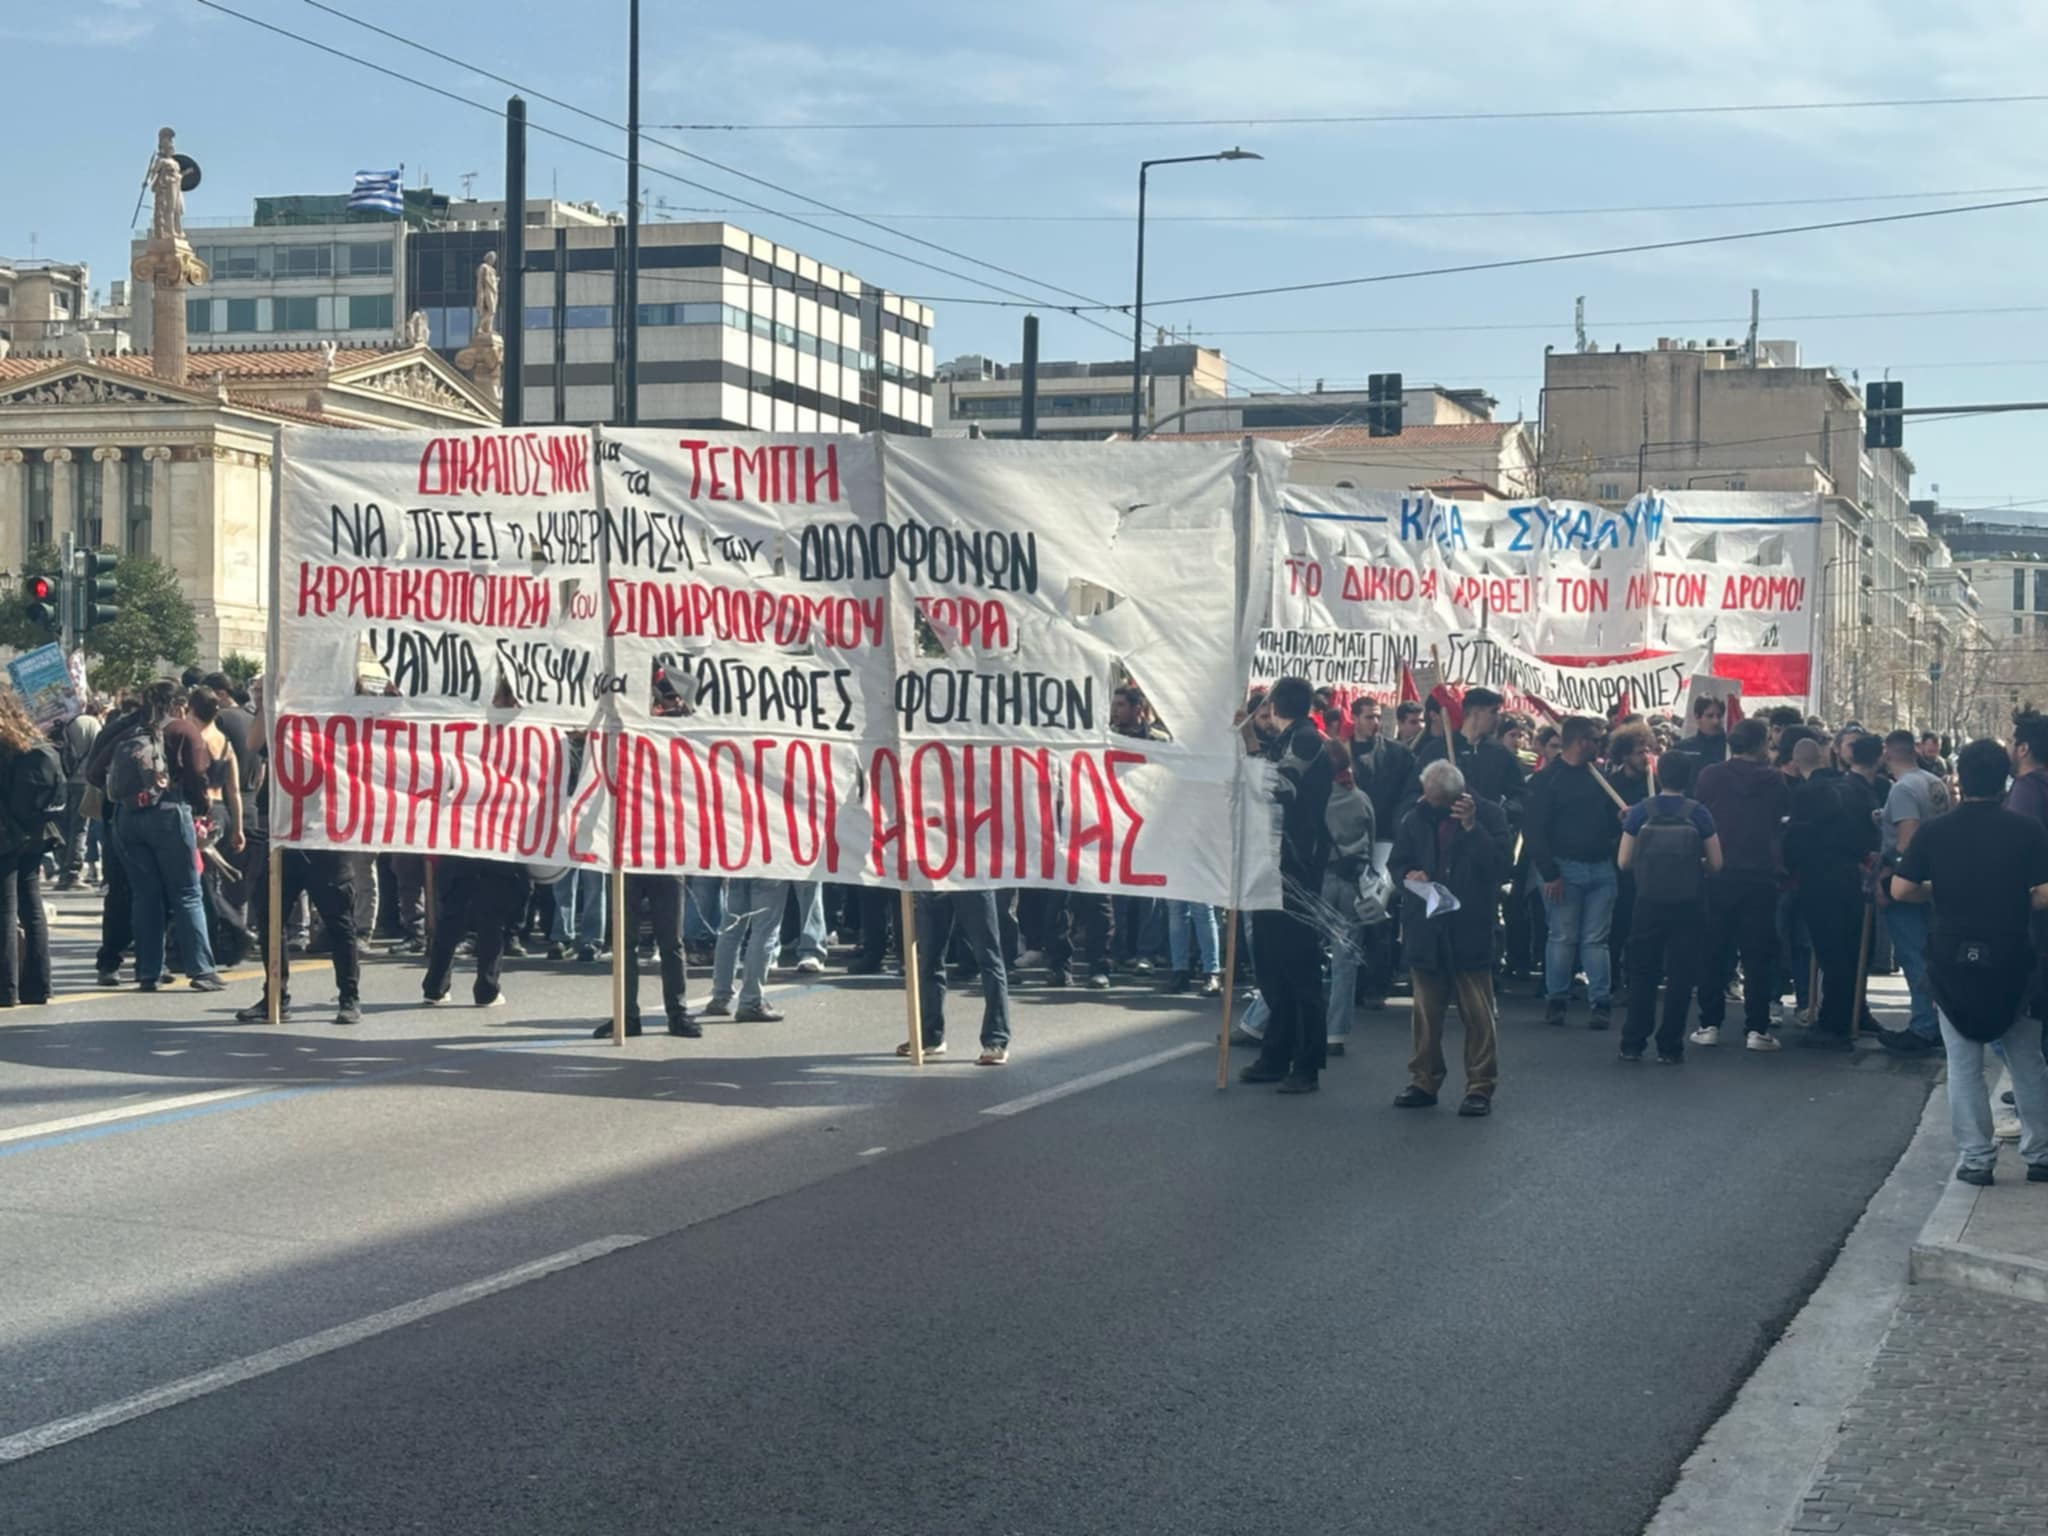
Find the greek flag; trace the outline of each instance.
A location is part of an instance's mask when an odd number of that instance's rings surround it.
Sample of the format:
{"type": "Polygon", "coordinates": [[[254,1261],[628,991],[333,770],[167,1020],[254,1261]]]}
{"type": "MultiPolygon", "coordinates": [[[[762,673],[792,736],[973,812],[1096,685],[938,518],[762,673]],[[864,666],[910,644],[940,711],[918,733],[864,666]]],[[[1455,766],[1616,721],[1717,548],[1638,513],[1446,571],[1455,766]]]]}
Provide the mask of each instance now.
{"type": "Polygon", "coordinates": [[[386,171],[360,171],[355,174],[348,207],[351,211],[361,210],[398,216],[404,214],[401,186],[401,170],[386,171]]]}

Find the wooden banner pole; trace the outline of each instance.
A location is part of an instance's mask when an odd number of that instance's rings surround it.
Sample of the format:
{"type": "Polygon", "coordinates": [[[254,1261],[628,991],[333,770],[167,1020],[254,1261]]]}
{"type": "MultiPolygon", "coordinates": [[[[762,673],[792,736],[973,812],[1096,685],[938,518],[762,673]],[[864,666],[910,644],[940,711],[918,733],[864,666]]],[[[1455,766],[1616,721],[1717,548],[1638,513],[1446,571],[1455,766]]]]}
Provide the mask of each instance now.
{"type": "Polygon", "coordinates": [[[1812,953],[1809,982],[1809,999],[1805,1014],[1805,1022],[1810,1028],[1817,1020],[1821,978],[1821,972],[1817,948],[1812,953]]]}
{"type": "Polygon", "coordinates": [[[273,841],[267,841],[267,876],[265,968],[266,974],[267,1024],[275,1027],[283,1021],[283,1002],[281,972],[284,939],[283,928],[283,899],[282,895],[284,850],[273,841]]]}
{"type": "Polygon", "coordinates": [[[913,892],[906,887],[900,894],[900,948],[904,972],[908,1027],[909,1058],[914,1066],[921,1067],[924,1063],[921,1021],[921,990],[913,892]]]}
{"type": "Polygon", "coordinates": [[[1228,926],[1225,939],[1223,978],[1223,999],[1219,1037],[1217,1076],[1217,1089],[1222,1090],[1228,1088],[1230,1038],[1233,1015],[1235,968],[1239,914],[1236,908],[1226,909],[1228,926]]]}
{"type": "Polygon", "coordinates": [[[612,1020],[611,1043],[622,1048],[625,1042],[627,965],[630,946],[638,946],[638,915],[629,912],[626,899],[626,875],[622,864],[616,863],[609,877],[613,935],[612,974],[612,1020]]]}

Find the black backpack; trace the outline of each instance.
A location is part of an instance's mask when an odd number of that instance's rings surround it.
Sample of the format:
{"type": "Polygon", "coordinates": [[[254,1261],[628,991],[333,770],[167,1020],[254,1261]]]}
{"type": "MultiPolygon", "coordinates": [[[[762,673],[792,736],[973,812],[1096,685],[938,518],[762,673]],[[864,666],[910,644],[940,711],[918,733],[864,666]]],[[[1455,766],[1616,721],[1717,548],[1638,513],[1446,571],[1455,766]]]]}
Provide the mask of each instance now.
{"type": "Polygon", "coordinates": [[[1680,905],[1700,901],[1704,890],[1704,842],[1693,819],[1696,803],[1684,798],[1676,808],[1664,812],[1653,803],[1650,815],[1637,833],[1632,869],[1638,901],[1680,905]]]}

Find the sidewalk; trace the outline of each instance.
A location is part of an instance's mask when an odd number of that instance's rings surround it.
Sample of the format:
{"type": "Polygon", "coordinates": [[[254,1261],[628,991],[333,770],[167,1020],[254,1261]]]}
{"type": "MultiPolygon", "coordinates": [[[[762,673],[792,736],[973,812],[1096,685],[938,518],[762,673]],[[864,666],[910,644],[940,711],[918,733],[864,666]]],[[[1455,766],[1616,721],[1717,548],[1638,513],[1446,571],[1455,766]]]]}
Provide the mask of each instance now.
{"type": "MultiPolygon", "coordinates": [[[[1851,1536],[2034,1536],[2048,1529],[2048,1458],[2042,1447],[2042,1414],[2048,1406],[2048,1186],[2030,1185],[2014,1145],[2002,1143],[1995,1184],[1987,1189],[1955,1182],[1943,1101],[1928,1118],[1946,1159],[1947,1181],[1908,1258],[1909,1284],[1857,1397],[1844,1414],[1838,1435],[1789,1530],[1851,1536]]],[[[1945,1083],[1934,1091],[1945,1102],[1945,1083]]]]}

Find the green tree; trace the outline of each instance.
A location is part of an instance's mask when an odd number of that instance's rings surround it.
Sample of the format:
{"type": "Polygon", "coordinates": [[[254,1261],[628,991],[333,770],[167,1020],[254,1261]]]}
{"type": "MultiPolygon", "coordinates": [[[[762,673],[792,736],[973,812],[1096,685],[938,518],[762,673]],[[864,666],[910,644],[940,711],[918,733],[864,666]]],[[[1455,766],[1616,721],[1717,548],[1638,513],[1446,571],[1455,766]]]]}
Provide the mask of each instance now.
{"type": "Polygon", "coordinates": [[[237,688],[245,688],[263,671],[263,661],[236,652],[226,655],[222,660],[221,670],[237,688]]]}
{"type": "MultiPolygon", "coordinates": [[[[115,569],[117,620],[84,636],[89,681],[96,691],[109,692],[138,685],[157,675],[160,662],[167,660],[183,667],[197,662],[199,645],[194,613],[171,570],[148,555],[121,555],[115,569]]],[[[27,621],[26,600],[20,593],[0,611],[0,644],[19,651],[31,650],[53,638],[27,621]]],[[[23,566],[23,579],[41,574],[56,579],[60,570],[59,552],[50,545],[32,550],[23,566]]]]}

